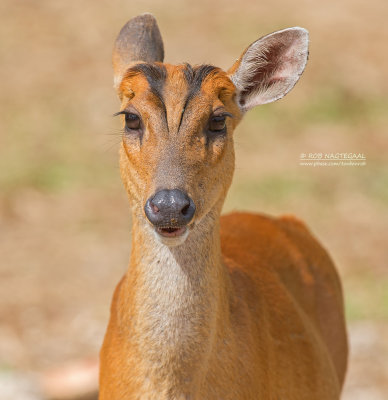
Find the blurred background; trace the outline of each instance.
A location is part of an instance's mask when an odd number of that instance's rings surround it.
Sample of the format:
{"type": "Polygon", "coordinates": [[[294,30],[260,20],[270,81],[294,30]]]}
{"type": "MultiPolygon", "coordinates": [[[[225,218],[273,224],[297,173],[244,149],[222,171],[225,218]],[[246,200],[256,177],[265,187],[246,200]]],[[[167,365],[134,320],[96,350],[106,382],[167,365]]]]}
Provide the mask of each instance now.
{"type": "Polygon", "coordinates": [[[303,219],[332,255],[343,281],[351,348],[350,362],[343,400],[382,400],[388,398],[388,164],[387,160],[388,90],[388,6],[386,0],[351,0],[315,2],[308,0],[179,1],[63,0],[2,0],[0,32],[1,113],[0,126],[0,399],[42,399],[36,383],[52,372],[82,360],[92,369],[106,328],[111,298],[115,286],[126,269],[130,251],[130,213],[125,193],[119,178],[117,150],[120,142],[120,122],[111,115],[120,108],[112,86],[111,54],[113,42],[123,24],[133,16],[148,11],[156,15],[165,43],[166,62],[210,63],[228,69],[248,44],[271,31],[300,25],[310,31],[310,59],[302,79],[286,99],[251,110],[235,133],[237,155],[235,178],[223,211],[244,209],[276,215],[292,213],[303,219]],[[312,152],[362,152],[367,158],[367,166],[317,167],[299,165],[300,154],[312,152]]]}

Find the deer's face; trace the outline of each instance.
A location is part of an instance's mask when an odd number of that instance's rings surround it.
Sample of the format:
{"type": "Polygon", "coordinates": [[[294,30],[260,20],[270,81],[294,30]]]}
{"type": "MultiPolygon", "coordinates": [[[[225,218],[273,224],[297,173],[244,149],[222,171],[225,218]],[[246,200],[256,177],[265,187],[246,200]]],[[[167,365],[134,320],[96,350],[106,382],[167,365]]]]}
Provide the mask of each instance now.
{"type": "Polygon", "coordinates": [[[308,32],[301,28],[289,28],[266,36],[252,43],[227,72],[205,64],[194,68],[186,64],[175,66],[162,63],[164,56],[163,43],[155,19],[148,13],[131,19],[122,29],[115,43],[113,62],[115,74],[115,86],[122,102],[121,110],[124,126],[120,165],[122,177],[136,218],[144,222],[148,228],[152,229],[162,243],[172,246],[183,242],[192,229],[196,228],[211,210],[219,212],[232,179],[234,166],[233,131],[245,111],[257,105],[268,103],[281,98],[292,89],[305,67],[308,53],[308,32]]]}
{"type": "Polygon", "coordinates": [[[236,88],[226,73],[217,68],[206,65],[193,68],[187,64],[175,66],[158,63],[148,64],[143,63],[135,65],[127,70],[119,88],[121,93],[124,130],[121,154],[121,167],[122,175],[130,197],[132,207],[146,219],[163,239],[183,237],[218,203],[222,202],[230,185],[234,168],[233,131],[241,116],[241,111],[236,102],[236,88]]]}

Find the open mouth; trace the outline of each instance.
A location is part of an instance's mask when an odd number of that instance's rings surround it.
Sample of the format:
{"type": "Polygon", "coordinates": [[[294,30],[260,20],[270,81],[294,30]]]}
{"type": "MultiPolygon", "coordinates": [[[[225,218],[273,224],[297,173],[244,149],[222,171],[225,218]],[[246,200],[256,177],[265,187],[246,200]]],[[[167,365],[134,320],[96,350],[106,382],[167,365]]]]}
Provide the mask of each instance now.
{"type": "Polygon", "coordinates": [[[184,234],[185,233],[187,228],[185,227],[173,228],[175,227],[168,227],[164,228],[156,228],[157,233],[164,237],[168,237],[169,238],[174,237],[178,237],[184,234]]]}

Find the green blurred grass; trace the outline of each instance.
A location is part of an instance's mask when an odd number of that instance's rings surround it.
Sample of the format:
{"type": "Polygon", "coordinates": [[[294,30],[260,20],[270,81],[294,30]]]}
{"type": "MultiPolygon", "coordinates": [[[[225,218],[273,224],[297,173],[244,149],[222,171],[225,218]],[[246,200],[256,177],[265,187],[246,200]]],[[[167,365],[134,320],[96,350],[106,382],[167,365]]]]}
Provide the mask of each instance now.
{"type": "Polygon", "coordinates": [[[363,270],[359,272],[356,276],[350,277],[344,282],[345,296],[345,306],[347,318],[350,321],[367,320],[388,321],[388,280],[386,276],[376,277],[372,271],[363,270]]]}

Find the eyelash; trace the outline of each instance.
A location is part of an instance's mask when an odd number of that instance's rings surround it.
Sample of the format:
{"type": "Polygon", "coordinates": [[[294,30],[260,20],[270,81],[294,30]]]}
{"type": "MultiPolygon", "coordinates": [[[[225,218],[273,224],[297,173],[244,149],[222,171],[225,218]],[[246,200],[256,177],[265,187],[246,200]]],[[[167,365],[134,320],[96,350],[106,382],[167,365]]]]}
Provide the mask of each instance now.
{"type": "Polygon", "coordinates": [[[125,117],[125,132],[132,134],[140,131],[141,129],[141,121],[140,117],[136,114],[131,112],[125,111],[121,111],[113,115],[116,115],[114,116],[120,115],[124,115],[125,117]]]}

